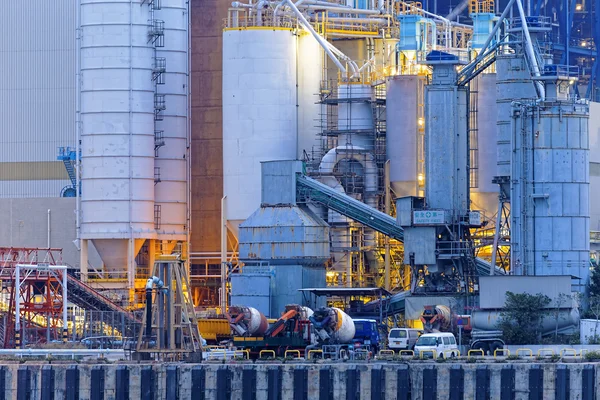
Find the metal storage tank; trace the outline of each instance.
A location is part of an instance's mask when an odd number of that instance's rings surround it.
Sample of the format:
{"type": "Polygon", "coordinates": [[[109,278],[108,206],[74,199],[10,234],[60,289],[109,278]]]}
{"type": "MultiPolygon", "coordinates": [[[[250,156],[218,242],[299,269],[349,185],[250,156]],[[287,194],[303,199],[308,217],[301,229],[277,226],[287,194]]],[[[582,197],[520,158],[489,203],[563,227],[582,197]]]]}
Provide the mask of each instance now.
{"type": "Polygon", "coordinates": [[[342,146],[347,145],[357,146],[365,150],[372,151],[374,147],[373,120],[373,112],[371,102],[373,95],[373,90],[370,85],[362,84],[340,84],[338,88],[338,97],[339,101],[338,110],[338,131],[347,133],[341,133],[338,137],[338,145],[342,146]]]}
{"type": "Polygon", "coordinates": [[[586,102],[570,100],[556,101],[557,92],[547,89],[547,96],[553,100],[535,105],[531,104],[518,109],[513,134],[515,138],[512,172],[511,201],[512,233],[512,260],[517,272],[526,275],[571,275],[581,279],[572,286],[584,293],[589,275],[589,181],[589,142],[588,119],[589,106],[586,102]]]}
{"type": "Polygon", "coordinates": [[[419,87],[419,77],[415,75],[401,75],[388,78],[386,85],[386,148],[387,158],[390,162],[390,185],[396,197],[413,196],[418,195],[418,176],[417,172],[418,152],[417,142],[418,138],[418,102],[417,98],[419,87]]]}
{"type": "Polygon", "coordinates": [[[476,180],[474,187],[471,187],[471,209],[484,211],[487,217],[491,217],[496,213],[498,206],[498,186],[493,182],[493,178],[498,175],[496,158],[497,152],[497,131],[496,120],[497,116],[496,91],[496,73],[483,73],[476,78],[476,124],[477,133],[475,143],[471,137],[470,149],[476,148],[475,158],[477,163],[476,180]]]}
{"type": "Polygon", "coordinates": [[[296,64],[297,56],[296,36],[293,30],[281,28],[270,29],[258,28],[235,29],[229,28],[223,32],[223,186],[226,199],[225,210],[229,228],[237,235],[237,226],[252,214],[260,206],[261,177],[260,161],[287,159],[296,159],[298,153],[296,128],[297,124],[296,101],[296,64]]]}
{"type": "Polygon", "coordinates": [[[108,0],[101,2],[93,0],[81,0],[81,41],[80,45],[81,103],[81,154],[82,176],[81,215],[82,263],[86,254],[87,239],[92,240],[104,263],[106,271],[125,272],[128,266],[130,284],[133,283],[134,257],[145,239],[154,237],[154,90],[152,78],[152,65],[154,50],[148,42],[148,22],[150,18],[150,7],[141,0],[108,0]]]}
{"type": "Polygon", "coordinates": [[[307,33],[302,32],[297,36],[298,46],[297,54],[298,96],[298,127],[297,131],[298,137],[298,142],[297,159],[304,160],[306,155],[312,160],[313,156],[318,157],[320,154],[320,128],[319,119],[324,111],[324,105],[320,104],[320,97],[324,58],[322,48],[313,36],[307,33]]]}
{"type": "Polygon", "coordinates": [[[156,121],[156,153],[155,166],[160,174],[160,180],[154,188],[158,219],[156,224],[158,239],[182,241],[186,239],[187,224],[188,160],[188,95],[189,91],[188,80],[188,2],[184,0],[161,0],[161,9],[154,11],[155,18],[164,22],[164,47],[157,47],[156,56],[156,64],[164,60],[164,70],[161,78],[164,83],[157,85],[157,94],[165,96],[165,110],[161,112],[162,120],[156,121]]]}

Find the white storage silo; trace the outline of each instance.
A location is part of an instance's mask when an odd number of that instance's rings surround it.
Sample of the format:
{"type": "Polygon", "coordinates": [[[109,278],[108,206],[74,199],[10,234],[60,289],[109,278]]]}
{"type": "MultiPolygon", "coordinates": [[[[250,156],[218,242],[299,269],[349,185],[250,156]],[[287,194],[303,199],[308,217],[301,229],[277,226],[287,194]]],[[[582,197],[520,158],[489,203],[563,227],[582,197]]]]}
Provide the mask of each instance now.
{"type": "Polygon", "coordinates": [[[387,158],[390,162],[390,185],[396,197],[413,196],[418,195],[418,139],[418,109],[419,77],[415,75],[401,75],[388,78],[386,85],[386,146],[387,158]]]}
{"type": "Polygon", "coordinates": [[[475,143],[470,142],[470,148],[475,150],[477,183],[470,190],[471,209],[484,211],[487,217],[491,217],[496,213],[498,206],[498,185],[492,182],[497,174],[497,131],[496,120],[497,116],[496,105],[496,73],[483,73],[476,78],[476,122],[477,135],[475,143]]]}
{"type": "Polygon", "coordinates": [[[187,211],[188,141],[188,2],[184,0],[161,0],[161,9],[154,11],[154,18],[164,22],[164,47],[156,47],[156,57],[158,65],[163,59],[165,72],[162,72],[161,83],[156,86],[158,95],[165,95],[165,109],[161,113],[161,120],[156,121],[157,140],[155,165],[160,176],[160,180],[154,187],[156,210],[159,217],[156,224],[158,239],[182,241],[186,239],[187,223],[187,211]]]}
{"type": "Polygon", "coordinates": [[[154,94],[152,79],[153,49],[148,39],[149,6],[141,0],[81,0],[80,84],[81,138],[81,219],[82,259],[83,265],[88,240],[92,240],[102,259],[106,270],[123,273],[128,270],[131,285],[135,257],[144,240],[155,236],[154,223],[154,94]]]}
{"type": "Polygon", "coordinates": [[[259,28],[226,28],[223,34],[223,186],[226,199],[226,218],[230,229],[237,235],[237,227],[260,206],[261,178],[260,162],[272,160],[291,160],[302,157],[304,146],[309,152],[317,140],[314,119],[318,119],[318,94],[311,91],[318,86],[320,74],[299,73],[307,68],[318,68],[320,61],[320,49],[310,46],[298,46],[298,40],[309,40],[307,36],[292,29],[280,28],[267,29],[259,28]],[[301,55],[297,49],[307,47],[313,50],[301,55]]]}

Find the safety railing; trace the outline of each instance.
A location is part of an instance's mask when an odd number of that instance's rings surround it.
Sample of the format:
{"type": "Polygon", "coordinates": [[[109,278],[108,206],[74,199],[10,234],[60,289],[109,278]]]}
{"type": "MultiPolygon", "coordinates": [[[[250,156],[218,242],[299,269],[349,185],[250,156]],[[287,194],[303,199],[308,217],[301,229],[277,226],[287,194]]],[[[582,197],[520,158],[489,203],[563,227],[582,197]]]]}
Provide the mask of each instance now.
{"type": "Polygon", "coordinates": [[[415,355],[414,351],[412,350],[400,350],[399,353],[400,356],[407,356],[414,357],[415,355]]]}
{"type": "Polygon", "coordinates": [[[319,358],[323,358],[323,351],[321,350],[309,350],[307,355],[307,359],[309,360],[314,358],[312,357],[317,354],[319,354],[322,356],[319,358]]]}
{"type": "Polygon", "coordinates": [[[445,349],[447,350],[443,350],[442,354],[443,358],[447,358],[445,359],[451,358],[460,357],[460,350],[456,349],[445,349]]]}
{"type": "Polygon", "coordinates": [[[259,359],[271,358],[274,359],[276,358],[276,354],[275,351],[271,350],[261,350],[259,353],[259,359]]]}
{"type": "Polygon", "coordinates": [[[479,357],[483,357],[485,356],[485,352],[481,349],[469,349],[467,355],[469,357],[474,357],[478,356],[479,357]]]}
{"type": "Polygon", "coordinates": [[[125,354],[124,350],[120,349],[36,349],[29,348],[25,349],[0,349],[0,355],[8,355],[21,358],[26,357],[43,357],[47,358],[61,356],[75,358],[75,357],[90,356],[96,356],[99,358],[105,358],[109,355],[117,356],[123,358],[125,354]]]}
{"type": "Polygon", "coordinates": [[[471,0],[469,10],[469,14],[478,13],[495,13],[495,4],[494,0],[471,0]]]}
{"type": "Polygon", "coordinates": [[[422,359],[424,358],[424,354],[431,354],[433,359],[437,359],[437,354],[436,350],[432,350],[434,349],[430,350],[421,350],[419,351],[419,355],[420,359],[422,359]]]}
{"type": "Polygon", "coordinates": [[[509,349],[502,348],[498,349],[495,349],[493,355],[496,359],[499,354],[499,352],[501,356],[506,357],[510,356],[510,351],[509,349]]]}
{"type": "Polygon", "coordinates": [[[517,357],[533,357],[533,352],[531,349],[525,348],[518,348],[515,353],[517,357]]]}
{"type": "Polygon", "coordinates": [[[578,356],[577,351],[577,350],[570,348],[565,348],[560,350],[560,358],[568,356],[576,357],[578,356]],[[571,353],[573,354],[568,354],[571,353]]]}
{"type": "Polygon", "coordinates": [[[284,354],[284,358],[294,358],[299,359],[301,358],[301,354],[299,350],[286,350],[284,354]],[[295,354],[295,358],[294,356],[295,354]]]}
{"type": "Polygon", "coordinates": [[[256,14],[248,14],[245,9],[230,9],[227,18],[223,19],[223,29],[269,28],[267,27],[275,28],[297,29],[299,26],[297,19],[293,17],[284,15],[279,15],[276,17],[271,13],[265,13],[261,15],[256,14]]]}
{"type": "Polygon", "coordinates": [[[553,356],[555,355],[555,351],[553,349],[547,348],[542,348],[537,351],[537,356],[540,357],[546,357],[553,356]]]}
{"type": "Polygon", "coordinates": [[[241,354],[243,359],[249,360],[250,358],[250,354],[249,350],[235,350],[233,353],[233,357],[236,358],[241,354]]]}

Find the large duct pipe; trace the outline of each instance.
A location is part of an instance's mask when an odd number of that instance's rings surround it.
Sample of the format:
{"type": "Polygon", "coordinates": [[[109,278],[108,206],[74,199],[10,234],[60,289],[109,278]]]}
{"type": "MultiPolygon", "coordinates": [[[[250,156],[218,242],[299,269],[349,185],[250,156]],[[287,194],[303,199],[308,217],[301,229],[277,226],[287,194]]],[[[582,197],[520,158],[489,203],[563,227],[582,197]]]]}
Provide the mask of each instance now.
{"type": "Polygon", "coordinates": [[[469,4],[471,0],[463,0],[460,4],[455,7],[445,18],[449,20],[453,20],[454,19],[458,16],[466,9],[469,4]]]}

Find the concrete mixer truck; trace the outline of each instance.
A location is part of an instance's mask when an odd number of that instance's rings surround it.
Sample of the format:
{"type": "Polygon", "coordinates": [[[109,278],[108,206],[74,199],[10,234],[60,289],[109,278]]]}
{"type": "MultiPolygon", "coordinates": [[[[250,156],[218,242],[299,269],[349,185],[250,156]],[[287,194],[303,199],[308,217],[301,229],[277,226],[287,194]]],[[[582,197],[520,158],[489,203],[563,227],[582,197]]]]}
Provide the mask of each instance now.
{"type": "Polygon", "coordinates": [[[471,349],[478,349],[482,350],[487,354],[493,354],[495,350],[504,348],[505,344],[502,338],[502,331],[498,331],[492,326],[488,326],[478,329],[473,327],[473,317],[469,315],[460,315],[454,314],[448,306],[444,305],[425,306],[420,318],[423,324],[425,333],[444,332],[451,332],[455,327],[465,334],[465,338],[470,340],[463,342],[463,344],[468,344],[471,349]]]}
{"type": "Polygon", "coordinates": [[[306,348],[306,354],[308,357],[311,350],[316,350],[321,351],[324,358],[329,358],[336,359],[340,357],[342,350],[347,350],[351,347],[356,332],[354,322],[351,317],[339,308],[331,307],[322,307],[315,311],[313,315],[309,318],[317,343],[306,348]]]}
{"type": "Polygon", "coordinates": [[[230,307],[227,317],[230,321],[231,328],[234,334],[231,342],[233,346],[249,351],[251,359],[260,357],[262,350],[265,355],[273,354],[278,357],[284,357],[287,350],[298,350],[302,354],[307,346],[313,341],[309,319],[314,313],[309,307],[292,304],[286,306],[280,318],[269,326],[263,314],[251,307],[230,307]]]}

